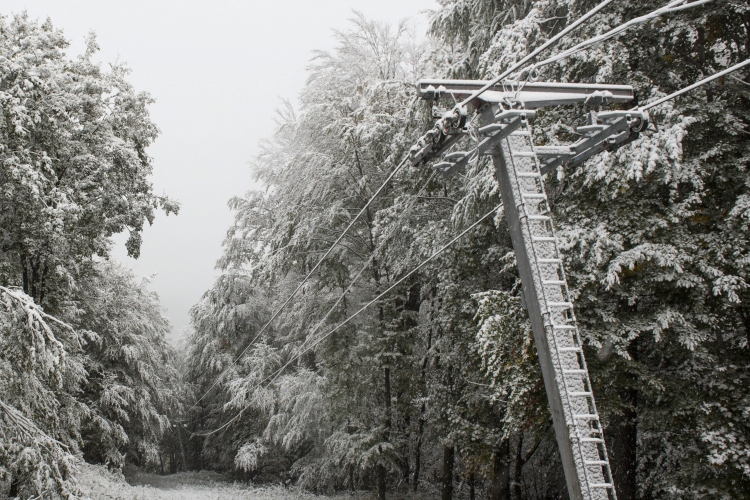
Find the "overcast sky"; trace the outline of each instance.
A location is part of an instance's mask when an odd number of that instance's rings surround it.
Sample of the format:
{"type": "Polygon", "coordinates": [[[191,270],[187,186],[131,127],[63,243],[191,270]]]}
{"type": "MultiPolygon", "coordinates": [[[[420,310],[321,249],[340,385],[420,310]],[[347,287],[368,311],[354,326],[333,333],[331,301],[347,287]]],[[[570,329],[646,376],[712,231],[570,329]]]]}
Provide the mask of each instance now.
{"type": "Polygon", "coordinates": [[[149,110],[162,134],[148,151],[154,160],[153,182],[156,194],[166,193],[183,204],[177,217],[159,214],[153,226],[145,229],[141,257],[136,261],[125,256],[124,237],[118,237],[114,257],[142,276],[157,274],[150,287],[158,293],[177,334],[189,325],[188,310],[211,285],[217,273],[214,266],[221,252],[221,242],[233,219],[226,200],[243,193],[253,185],[248,163],[257,150],[258,140],[272,135],[275,112],[282,97],[295,101],[306,79],[306,69],[313,50],[334,48],[333,29],[346,30],[354,8],[370,18],[394,22],[413,17],[422,33],[426,28],[425,10],[436,8],[435,0],[368,0],[183,1],[3,0],[2,15],[27,11],[32,18],[51,19],[71,42],[70,56],[82,53],[87,32],[95,30],[101,50],[98,61],[125,61],[132,71],[129,80],[138,90],[148,91],[157,101],[149,110]]]}

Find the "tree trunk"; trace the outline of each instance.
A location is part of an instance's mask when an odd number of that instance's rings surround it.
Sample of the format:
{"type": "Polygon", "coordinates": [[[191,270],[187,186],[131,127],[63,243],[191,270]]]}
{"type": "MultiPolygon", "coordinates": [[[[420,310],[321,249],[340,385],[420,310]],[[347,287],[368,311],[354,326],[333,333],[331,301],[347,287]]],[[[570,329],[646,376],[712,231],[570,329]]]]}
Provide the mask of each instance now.
{"type": "Polygon", "coordinates": [[[381,500],[385,500],[386,496],[386,471],[384,465],[378,465],[376,473],[377,473],[377,477],[378,499],[381,500]]]}
{"type": "Polygon", "coordinates": [[[745,333],[746,339],[747,339],[746,348],[750,350],[750,316],[744,309],[744,305],[747,303],[745,297],[742,298],[743,302],[738,307],[740,318],[742,322],[745,333]]]}
{"type": "Polygon", "coordinates": [[[468,480],[469,490],[469,500],[475,500],[475,475],[472,471],[469,476],[468,480]]]}
{"type": "MultiPolygon", "coordinates": [[[[424,431],[426,404],[422,402],[420,410],[420,415],[418,425],[418,431],[417,440],[415,448],[415,461],[413,479],[413,491],[418,492],[419,477],[421,466],[421,451],[422,437],[424,431]]],[[[421,366],[421,387],[424,391],[426,376],[426,371],[428,364],[432,341],[432,326],[428,331],[428,336],[425,354],[421,366]]],[[[434,302],[435,290],[433,286],[430,317],[431,324],[434,319],[434,302]]]]}
{"type": "MultiPolygon", "coordinates": [[[[409,460],[408,455],[408,448],[402,455],[403,458],[402,463],[402,480],[406,486],[406,491],[409,491],[409,487],[410,477],[411,473],[409,460]]],[[[407,438],[408,440],[408,435],[407,438]]]]}
{"type": "MultiPolygon", "coordinates": [[[[637,485],[636,478],[637,452],[637,412],[632,409],[626,407],[622,415],[612,418],[611,423],[606,430],[609,456],[612,469],[612,473],[618,500],[635,500],[637,485]]],[[[629,389],[626,397],[630,400],[626,402],[634,406],[637,402],[637,390],[629,389]]]]}
{"type": "Polygon", "coordinates": [[[181,435],[182,429],[180,424],[177,424],[177,432],[179,444],[183,466],[183,470],[187,471],[188,467],[186,459],[185,451],[181,435]]]}
{"type": "Polygon", "coordinates": [[[413,478],[413,491],[418,492],[419,477],[421,466],[421,447],[425,421],[424,419],[424,415],[426,408],[424,401],[421,406],[420,416],[418,426],[418,433],[415,448],[415,460],[413,478]]]}
{"type": "Polygon", "coordinates": [[[510,449],[508,440],[504,440],[500,445],[494,456],[493,467],[493,477],[489,496],[490,500],[509,500],[509,480],[510,476],[509,471],[509,461],[510,449]]]}
{"type": "MultiPolygon", "coordinates": [[[[385,408],[384,423],[385,431],[384,440],[388,443],[390,439],[391,419],[391,395],[390,372],[390,368],[386,366],[384,369],[384,404],[385,408]]],[[[377,465],[377,476],[378,496],[379,500],[385,500],[386,494],[386,468],[382,465],[377,465]]]]}
{"type": "Polygon", "coordinates": [[[20,258],[21,262],[22,277],[23,291],[25,294],[30,296],[30,291],[28,275],[27,266],[27,259],[23,254],[20,258]]]}
{"type": "Polygon", "coordinates": [[[11,478],[11,482],[10,487],[8,494],[9,498],[13,498],[18,496],[18,482],[16,477],[15,476],[11,478]]]}
{"type": "Polygon", "coordinates": [[[524,442],[523,435],[523,431],[519,431],[515,449],[515,455],[513,463],[511,480],[510,491],[511,498],[514,500],[521,500],[522,496],[521,485],[521,477],[523,462],[522,451],[524,442]]]}
{"type": "Polygon", "coordinates": [[[447,446],[444,446],[443,455],[442,484],[442,500],[451,500],[453,495],[453,480],[454,458],[454,449],[453,445],[447,446]]]}
{"type": "MultiPolygon", "coordinates": [[[[608,451],[615,489],[619,500],[635,500],[637,491],[636,473],[637,457],[637,429],[638,405],[637,388],[638,380],[637,375],[631,373],[627,379],[626,385],[618,390],[622,403],[622,415],[614,415],[609,426],[605,431],[605,438],[608,445],[608,451]]],[[[639,349],[643,339],[637,337],[628,347],[628,351],[633,361],[637,362],[639,358],[639,349]]]]}

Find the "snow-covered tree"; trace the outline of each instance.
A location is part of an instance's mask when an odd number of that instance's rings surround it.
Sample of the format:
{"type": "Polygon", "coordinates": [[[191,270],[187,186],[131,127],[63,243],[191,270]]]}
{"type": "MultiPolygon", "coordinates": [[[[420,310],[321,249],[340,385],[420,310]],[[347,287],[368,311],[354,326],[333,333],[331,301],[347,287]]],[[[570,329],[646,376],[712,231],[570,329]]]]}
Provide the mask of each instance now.
{"type": "Polygon", "coordinates": [[[153,465],[159,461],[159,443],[164,433],[170,427],[169,415],[178,415],[180,408],[180,385],[174,364],[174,352],[165,340],[171,328],[156,295],[147,289],[147,281],[137,281],[132,272],[114,263],[102,262],[96,264],[94,274],[87,278],[77,297],[78,312],[75,321],[81,330],[89,332],[90,340],[85,347],[87,376],[81,398],[92,411],[84,423],[82,432],[84,457],[88,460],[107,464],[113,467],[121,467],[127,461],[141,465],[153,465]]]}
{"type": "MultiPolygon", "coordinates": [[[[565,243],[566,261],[577,297],[577,310],[587,339],[596,393],[604,413],[619,498],[745,498],[750,478],[747,473],[747,400],[741,387],[747,384],[748,347],[745,202],[748,188],[748,87],[741,73],[651,111],[654,127],[641,140],[612,154],[604,153],[576,169],[550,176],[548,188],[565,243]]],[[[541,70],[540,78],[560,81],[634,84],[642,102],[665,94],[748,57],[748,11],[745,3],[728,1],[663,18],[541,70]]],[[[498,2],[477,1],[446,1],[433,18],[433,33],[460,55],[450,67],[451,75],[491,77],[510,65],[591,6],[586,2],[498,2]]],[[[561,43],[560,50],[662,5],[658,2],[618,2],[561,43]]],[[[572,142],[576,125],[584,124],[583,110],[566,108],[541,112],[536,127],[538,143],[572,142]]],[[[507,347],[484,341],[485,354],[510,360],[507,347]]],[[[482,335],[491,340],[492,323],[485,323],[482,335]]],[[[508,389],[523,379],[506,380],[508,389]]],[[[498,340],[506,334],[497,326],[498,340]]]]}
{"type": "Polygon", "coordinates": [[[129,230],[128,252],[137,257],[143,223],[152,221],[157,208],[176,213],[177,205],[167,198],[154,195],[148,178],[152,168],[146,149],[158,133],[148,114],[149,95],[135,92],[126,80],[127,69],[119,64],[106,71],[91,60],[98,47],[93,36],[88,39],[86,53],[73,61],[66,57],[67,40],[49,21],[41,25],[24,14],[0,19],[0,422],[0,483],[9,485],[9,494],[23,498],[73,498],[76,493],[71,478],[78,455],[120,467],[124,460],[153,461],[169,411],[178,409],[172,355],[163,338],[169,327],[154,296],[126,270],[105,262],[113,234],[129,230]]]}
{"type": "Polygon", "coordinates": [[[0,287],[0,482],[9,485],[8,494],[23,498],[36,497],[46,494],[59,494],[72,499],[75,489],[70,480],[75,468],[75,455],[79,449],[81,420],[89,410],[75,398],[86,375],[81,347],[84,340],[72,327],[47,314],[27,295],[20,290],[0,287]]]}
{"type": "Polygon", "coordinates": [[[153,100],[145,93],[137,93],[127,81],[127,68],[116,64],[107,72],[91,60],[98,48],[93,35],[88,38],[86,52],[75,60],[68,59],[64,52],[68,44],[61,31],[54,28],[49,20],[41,25],[22,13],[11,20],[0,17],[0,193],[0,284],[17,284],[40,305],[54,308],[75,279],[75,271],[94,255],[107,256],[110,248],[109,236],[128,230],[131,235],[126,245],[131,256],[138,257],[143,224],[153,221],[155,209],[161,207],[168,213],[177,211],[177,204],[165,197],[154,195],[148,178],[153,168],[146,150],[158,133],[148,114],[147,105],[153,100]]]}
{"type": "MultiPolygon", "coordinates": [[[[430,120],[412,105],[414,81],[419,77],[492,78],[594,6],[585,1],[443,0],[432,18],[432,40],[427,49],[412,51],[403,38],[359,17],[354,31],[341,34],[337,51],[316,58],[297,113],[285,108],[277,131],[252,165],[265,189],[230,202],[238,214],[220,263],[224,273],[193,311],[195,332],[190,363],[199,396],[220,377],[194,412],[203,430],[226,427],[203,442],[206,455],[255,474],[269,465],[313,489],[366,487],[380,490],[408,482],[418,488],[426,470],[441,476],[443,498],[452,496],[456,475],[472,496],[481,488],[493,499],[560,497],[565,487],[532,340],[519,293],[517,270],[501,212],[360,317],[300,357],[295,355],[500,201],[489,161],[477,161],[455,180],[429,179],[429,166],[402,170],[254,345],[249,345],[389,173],[430,120]],[[336,304],[361,266],[367,266],[359,282],[336,304]]],[[[747,280],[749,207],[747,78],[739,73],[652,111],[652,126],[639,140],[613,153],[603,153],[574,169],[561,169],[546,180],[572,286],[620,498],[748,498],[747,370],[750,359],[747,280]]],[[[633,84],[642,102],[665,94],[748,57],[748,9],[742,2],[726,1],[658,19],[538,71],[542,80],[633,84]]],[[[538,111],[534,139],[539,145],[572,142],[587,116],[580,106],[538,111]]],[[[656,1],[614,3],[552,50],[559,51],[660,5],[656,1]]]]}

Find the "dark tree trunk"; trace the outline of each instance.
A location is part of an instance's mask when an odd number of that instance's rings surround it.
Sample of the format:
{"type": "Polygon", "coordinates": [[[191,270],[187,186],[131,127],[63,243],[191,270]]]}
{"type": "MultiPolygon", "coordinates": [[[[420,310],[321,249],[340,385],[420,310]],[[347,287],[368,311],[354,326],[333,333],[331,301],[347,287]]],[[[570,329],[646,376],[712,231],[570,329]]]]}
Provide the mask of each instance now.
{"type": "MultiPolygon", "coordinates": [[[[384,439],[387,443],[390,439],[391,421],[391,395],[390,372],[390,368],[386,366],[384,369],[384,403],[385,409],[384,422],[385,432],[384,439]]],[[[377,478],[378,496],[379,500],[384,500],[386,496],[386,468],[382,465],[377,465],[377,478]]]]}
{"type": "Polygon", "coordinates": [[[475,475],[472,471],[469,476],[468,478],[469,494],[469,500],[475,500],[475,475]]]}
{"type": "Polygon", "coordinates": [[[34,258],[23,255],[20,258],[23,290],[25,294],[29,295],[34,301],[38,305],[42,306],[45,296],[46,284],[46,280],[48,273],[48,264],[40,258],[34,258]]]}
{"type": "Polygon", "coordinates": [[[11,480],[10,488],[8,494],[9,498],[13,498],[18,496],[18,482],[17,480],[14,476],[11,480]]]}
{"type": "Polygon", "coordinates": [[[377,465],[377,476],[378,500],[385,500],[386,496],[386,471],[384,465],[377,465]]]}
{"type": "Polygon", "coordinates": [[[183,470],[187,471],[188,470],[188,466],[184,447],[181,434],[182,432],[181,424],[177,423],[177,431],[178,439],[183,466],[183,470]]]}
{"type": "Polygon", "coordinates": [[[402,469],[402,481],[405,483],[407,492],[410,489],[409,486],[411,472],[410,467],[408,456],[408,450],[403,454],[402,469]]]}
{"type": "Polygon", "coordinates": [[[424,415],[426,408],[425,403],[422,403],[420,411],[420,416],[418,424],[418,432],[415,447],[415,459],[413,477],[413,491],[416,492],[418,491],[419,478],[421,466],[421,447],[425,421],[424,419],[424,415]]]}
{"type": "Polygon", "coordinates": [[[626,396],[628,400],[626,404],[632,405],[632,408],[626,407],[622,415],[614,417],[611,421],[606,433],[613,478],[617,494],[618,500],[635,500],[637,487],[636,474],[637,456],[636,452],[637,438],[637,412],[633,410],[637,401],[637,390],[628,388],[626,396]]]}
{"type": "Polygon", "coordinates": [[[521,475],[524,462],[523,463],[522,451],[524,442],[523,435],[523,431],[518,433],[518,437],[515,449],[515,455],[513,463],[510,490],[511,498],[514,500],[521,500],[522,496],[521,485],[521,475]]]}
{"type": "Polygon", "coordinates": [[[21,262],[22,278],[23,286],[23,290],[25,294],[30,295],[30,289],[28,276],[27,265],[27,258],[23,254],[20,258],[21,262]]]}
{"type": "Polygon", "coordinates": [[[509,500],[510,496],[509,485],[509,466],[510,444],[508,440],[504,440],[500,445],[494,456],[493,465],[493,475],[489,498],[492,500],[509,500]]]}
{"type": "MultiPolygon", "coordinates": [[[[622,414],[613,416],[609,425],[605,432],[605,438],[608,444],[608,452],[617,496],[619,500],[635,500],[637,491],[636,467],[637,461],[637,424],[638,412],[637,375],[631,374],[627,379],[626,386],[621,388],[618,392],[622,403],[622,414]]],[[[639,358],[639,349],[642,342],[642,338],[636,338],[628,347],[628,351],[633,361],[637,362],[639,358]]]]}
{"type": "MultiPolygon", "coordinates": [[[[420,415],[418,423],[418,430],[417,439],[415,447],[415,461],[413,479],[413,491],[418,492],[419,477],[421,466],[421,451],[422,437],[424,431],[426,404],[423,402],[420,409],[420,415]]],[[[428,364],[432,341],[432,329],[430,328],[428,332],[428,336],[425,355],[422,361],[421,370],[421,387],[425,388],[426,372],[428,364]]],[[[434,307],[431,306],[431,314],[430,321],[433,322],[433,317],[434,307]]],[[[432,304],[434,305],[435,290],[433,286],[432,294],[433,300],[432,304]]]]}
{"type": "Polygon", "coordinates": [[[745,298],[743,296],[743,302],[738,306],[740,318],[742,322],[746,337],[747,341],[746,347],[750,350],[750,315],[745,311],[744,306],[747,303],[745,298]]]}
{"type": "Polygon", "coordinates": [[[441,496],[442,500],[451,500],[453,496],[453,480],[454,458],[454,449],[453,445],[448,446],[444,446],[443,455],[442,482],[442,494],[441,496]]]}

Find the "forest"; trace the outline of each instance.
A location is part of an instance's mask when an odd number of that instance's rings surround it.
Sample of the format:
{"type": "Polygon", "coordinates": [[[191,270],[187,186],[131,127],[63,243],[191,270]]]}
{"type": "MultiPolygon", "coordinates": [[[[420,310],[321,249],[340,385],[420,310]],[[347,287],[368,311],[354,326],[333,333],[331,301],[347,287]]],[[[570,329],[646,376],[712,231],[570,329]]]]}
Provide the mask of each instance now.
{"type": "MultiPolygon", "coordinates": [[[[126,66],[94,64],[97,40],[89,37],[85,53],[71,59],[63,30],[20,14],[0,20],[0,496],[81,499],[75,480],[81,461],[118,470],[129,464],[160,474],[211,469],[254,484],[279,484],[325,496],[363,491],[375,498],[538,500],[569,498],[512,245],[490,159],[481,156],[462,174],[447,179],[425,164],[397,169],[415,141],[435,123],[415,84],[422,78],[492,79],[599,3],[591,0],[441,0],[429,17],[429,36],[420,41],[408,21],[392,26],[355,13],[347,30],[336,32],[336,49],[314,52],[297,105],[285,103],[250,167],[260,187],[228,201],[236,220],[227,230],[217,280],[191,310],[192,331],[179,347],[166,342],[171,326],[150,284],[110,258],[114,235],[128,232],[127,253],[138,257],[145,223],[179,213],[179,202],[155,194],[149,179],[155,166],[147,151],[160,132],[149,116],[150,95],[132,88],[126,66]],[[455,238],[456,242],[416,272],[411,271],[455,238]]],[[[745,69],[650,110],[652,126],[634,143],[546,175],[545,185],[559,236],[619,499],[750,499],[750,79],[745,69]]],[[[540,81],[626,84],[635,87],[639,103],[655,100],[750,57],[750,6],[743,0],[717,0],[705,6],[663,16],[539,70],[540,81]]],[[[617,0],[550,50],[554,54],[663,5],[661,0],[617,0]]],[[[574,142],[588,115],[581,104],[539,110],[533,131],[536,146],[574,142]]],[[[466,137],[461,147],[471,149],[477,137],[466,137]]]]}

